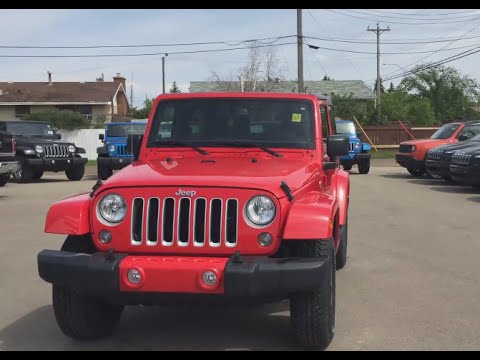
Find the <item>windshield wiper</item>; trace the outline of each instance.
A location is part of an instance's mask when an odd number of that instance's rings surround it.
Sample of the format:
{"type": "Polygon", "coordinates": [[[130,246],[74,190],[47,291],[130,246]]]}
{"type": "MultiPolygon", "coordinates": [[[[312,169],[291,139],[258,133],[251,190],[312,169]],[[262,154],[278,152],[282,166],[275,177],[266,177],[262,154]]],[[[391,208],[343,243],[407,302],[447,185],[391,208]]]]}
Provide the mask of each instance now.
{"type": "Polygon", "coordinates": [[[244,147],[252,147],[261,149],[261,150],[270,154],[276,157],[282,157],[283,155],[269,148],[262,145],[253,143],[245,142],[219,142],[221,143],[216,143],[214,144],[223,146],[244,147]]]}
{"type": "Polygon", "coordinates": [[[208,155],[210,154],[206,151],[198,147],[188,143],[189,142],[173,141],[157,141],[153,143],[155,144],[153,145],[160,145],[176,147],[189,147],[193,149],[203,155],[208,155]]]}

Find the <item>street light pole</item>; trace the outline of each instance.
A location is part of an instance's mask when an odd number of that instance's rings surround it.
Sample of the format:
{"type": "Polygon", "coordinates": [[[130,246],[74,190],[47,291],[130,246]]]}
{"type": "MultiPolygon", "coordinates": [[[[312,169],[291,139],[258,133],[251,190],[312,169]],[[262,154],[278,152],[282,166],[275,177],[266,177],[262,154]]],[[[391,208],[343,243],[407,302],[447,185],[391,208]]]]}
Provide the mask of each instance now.
{"type": "Polygon", "coordinates": [[[406,76],[406,74],[404,68],[397,64],[389,64],[383,63],[384,66],[398,66],[396,67],[400,68],[404,75],[405,78],[406,76]]]}

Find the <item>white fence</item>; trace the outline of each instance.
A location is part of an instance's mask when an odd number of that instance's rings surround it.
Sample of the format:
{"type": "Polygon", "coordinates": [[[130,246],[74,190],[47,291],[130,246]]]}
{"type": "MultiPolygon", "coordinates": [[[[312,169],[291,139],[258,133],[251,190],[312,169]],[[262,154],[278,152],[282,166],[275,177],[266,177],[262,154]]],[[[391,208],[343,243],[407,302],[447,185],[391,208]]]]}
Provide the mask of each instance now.
{"type": "Polygon", "coordinates": [[[81,154],[82,157],[86,157],[90,160],[97,160],[97,153],[96,151],[97,147],[104,145],[99,138],[99,134],[104,134],[104,129],[80,129],[78,130],[69,131],[63,130],[58,131],[62,134],[62,139],[69,142],[73,142],[76,146],[84,148],[86,150],[86,154],[81,154]]]}

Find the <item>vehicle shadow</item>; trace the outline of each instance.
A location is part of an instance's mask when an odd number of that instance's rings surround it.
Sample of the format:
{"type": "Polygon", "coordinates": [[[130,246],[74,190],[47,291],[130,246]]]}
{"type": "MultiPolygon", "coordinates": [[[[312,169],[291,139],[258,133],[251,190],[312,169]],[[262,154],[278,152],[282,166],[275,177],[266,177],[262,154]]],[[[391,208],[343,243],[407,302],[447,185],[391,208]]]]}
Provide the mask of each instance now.
{"type": "Polygon", "coordinates": [[[479,192],[478,190],[470,186],[468,186],[455,184],[452,186],[440,186],[432,187],[429,189],[433,190],[446,193],[453,193],[474,194],[479,192]]]}
{"type": "Polygon", "coordinates": [[[459,184],[449,181],[442,179],[421,178],[419,179],[413,179],[408,181],[409,183],[421,185],[438,186],[460,186],[459,184]]]}
{"type": "Polygon", "coordinates": [[[397,173],[393,173],[391,174],[380,174],[379,176],[381,177],[393,179],[412,179],[413,177],[413,176],[407,173],[408,174],[397,173]]]}
{"type": "Polygon", "coordinates": [[[294,341],[291,330],[288,308],[288,302],[257,308],[191,307],[126,307],[118,327],[114,334],[108,338],[91,342],[77,342],[63,335],[57,326],[51,306],[42,306],[0,330],[0,350],[195,350],[199,351],[208,350],[302,350],[294,341]]]}
{"type": "Polygon", "coordinates": [[[480,196],[473,196],[475,197],[470,197],[466,199],[471,201],[480,203],[480,196]]]}

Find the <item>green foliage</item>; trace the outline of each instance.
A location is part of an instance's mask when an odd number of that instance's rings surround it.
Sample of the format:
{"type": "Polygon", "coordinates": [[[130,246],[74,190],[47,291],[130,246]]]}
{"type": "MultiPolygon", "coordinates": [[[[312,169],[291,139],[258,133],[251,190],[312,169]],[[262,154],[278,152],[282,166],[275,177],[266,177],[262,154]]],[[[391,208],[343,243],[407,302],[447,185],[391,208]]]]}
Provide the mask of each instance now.
{"type": "Polygon", "coordinates": [[[169,90],[170,93],[181,93],[181,91],[179,87],[177,85],[175,81],[174,81],[170,89],[169,90]]]}
{"type": "Polygon", "coordinates": [[[128,116],[134,119],[144,119],[148,118],[154,103],[155,99],[155,98],[148,99],[148,97],[144,102],[144,107],[140,109],[135,108],[131,107],[129,110],[128,116]]]}
{"type": "Polygon", "coordinates": [[[465,120],[477,118],[480,115],[477,109],[477,105],[480,98],[480,90],[478,82],[466,76],[462,76],[456,68],[440,66],[436,67],[426,67],[429,65],[420,65],[413,69],[414,74],[403,79],[399,86],[400,89],[407,91],[414,97],[418,99],[425,99],[429,101],[433,110],[434,116],[439,122],[447,122],[452,119],[457,118],[462,118],[465,120]]]}
{"type": "Polygon", "coordinates": [[[53,126],[58,129],[72,130],[77,129],[90,128],[90,121],[85,118],[85,116],[78,112],[74,112],[70,110],[58,110],[53,108],[44,111],[32,113],[26,115],[21,119],[28,120],[45,121],[49,123],[53,126]]]}

